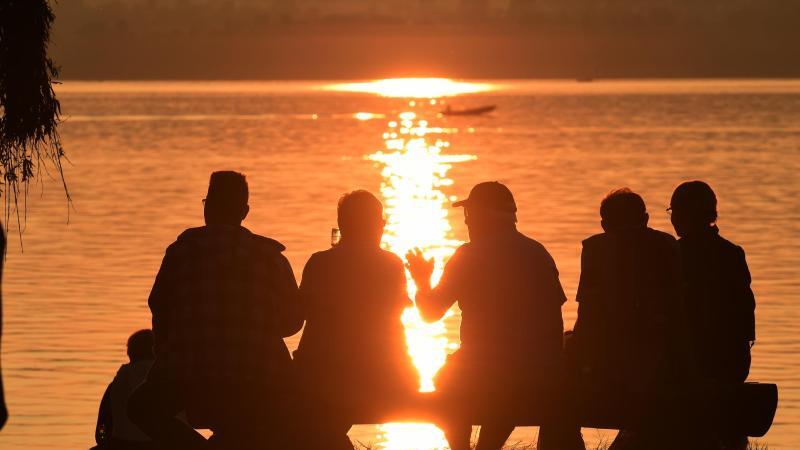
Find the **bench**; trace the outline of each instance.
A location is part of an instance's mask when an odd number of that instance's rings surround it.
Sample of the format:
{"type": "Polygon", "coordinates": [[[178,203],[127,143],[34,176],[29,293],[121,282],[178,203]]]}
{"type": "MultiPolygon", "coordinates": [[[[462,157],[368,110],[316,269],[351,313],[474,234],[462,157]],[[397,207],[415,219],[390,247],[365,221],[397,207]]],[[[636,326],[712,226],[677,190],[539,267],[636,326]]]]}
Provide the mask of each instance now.
{"type": "MultiPolygon", "coordinates": [[[[551,390],[538,396],[520,396],[509,402],[504,402],[501,412],[504,420],[511,421],[517,426],[535,426],[563,422],[568,413],[571,421],[588,428],[613,429],[629,428],[642,420],[655,420],[666,426],[689,430],[700,427],[706,430],[733,431],[752,437],[763,437],[772,425],[778,402],[778,391],[776,384],[745,383],[726,386],[701,386],[665,393],[657,398],[639,399],[626,399],[607,391],[586,392],[574,391],[569,393],[569,400],[561,393],[551,390]],[[563,406],[569,402],[574,403],[570,409],[563,406]]],[[[465,402],[455,412],[451,402],[443,402],[439,394],[419,394],[400,406],[388,407],[379,403],[340,405],[315,405],[315,411],[324,413],[327,408],[338,417],[347,417],[353,424],[376,424],[394,422],[439,422],[441,417],[451,417],[455,415],[476,425],[498,420],[496,411],[487,416],[487,407],[472,401],[465,402]]],[[[190,408],[188,412],[190,423],[196,428],[212,429],[223,434],[208,416],[190,408]]]]}

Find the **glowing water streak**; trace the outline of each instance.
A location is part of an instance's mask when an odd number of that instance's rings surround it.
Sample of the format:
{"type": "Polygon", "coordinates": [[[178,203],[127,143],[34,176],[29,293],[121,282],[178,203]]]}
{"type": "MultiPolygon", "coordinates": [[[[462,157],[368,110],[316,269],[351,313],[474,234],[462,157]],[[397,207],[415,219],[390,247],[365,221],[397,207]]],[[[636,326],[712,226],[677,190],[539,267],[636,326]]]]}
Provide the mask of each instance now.
{"type": "MultiPolygon", "coordinates": [[[[440,138],[433,140],[430,135],[440,134],[445,130],[429,128],[426,120],[418,120],[414,112],[404,112],[399,115],[399,121],[389,121],[389,128],[384,134],[385,149],[372,154],[368,158],[383,165],[381,192],[384,199],[387,222],[383,243],[385,247],[402,257],[412,248],[419,247],[428,258],[433,257],[436,262],[432,279],[434,285],[440,279],[445,262],[462,242],[453,238],[448,215],[451,200],[440,190],[454,182],[446,176],[452,164],[476,159],[475,155],[447,155],[441,153],[450,143],[440,138]]],[[[446,356],[457,348],[458,344],[447,340],[444,320],[429,324],[423,321],[416,308],[409,308],[402,315],[410,357],[419,371],[420,391],[429,392],[435,389],[433,378],[445,362],[446,356]]],[[[390,450],[430,450],[448,448],[442,431],[430,424],[396,423],[380,426],[383,447],[390,450]]],[[[413,298],[417,288],[409,276],[408,293],[413,298]]],[[[453,314],[449,310],[446,317],[453,314]]]]}

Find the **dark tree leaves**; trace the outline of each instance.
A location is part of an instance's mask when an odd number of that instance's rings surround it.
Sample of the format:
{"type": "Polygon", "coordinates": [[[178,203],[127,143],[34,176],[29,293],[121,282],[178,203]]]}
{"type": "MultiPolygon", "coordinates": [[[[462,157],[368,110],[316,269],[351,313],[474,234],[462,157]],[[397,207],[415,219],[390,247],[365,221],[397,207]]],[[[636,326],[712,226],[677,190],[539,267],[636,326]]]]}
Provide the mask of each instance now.
{"type": "Polygon", "coordinates": [[[7,225],[10,212],[15,210],[18,223],[20,218],[19,197],[25,199],[30,181],[36,179],[41,170],[48,171],[48,166],[53,167],[64,187],[68,202],[69,196],[64,179],[62,167],[63,150],[60,141],[57,127],[60,120],[60,105],[52,88],[53,81],[58,75],[58,70],[47,54],[51,25],[55,17],[47,0],[0,0],[0,113],[0,160],[5,198],[5,213],[7,225]]]}

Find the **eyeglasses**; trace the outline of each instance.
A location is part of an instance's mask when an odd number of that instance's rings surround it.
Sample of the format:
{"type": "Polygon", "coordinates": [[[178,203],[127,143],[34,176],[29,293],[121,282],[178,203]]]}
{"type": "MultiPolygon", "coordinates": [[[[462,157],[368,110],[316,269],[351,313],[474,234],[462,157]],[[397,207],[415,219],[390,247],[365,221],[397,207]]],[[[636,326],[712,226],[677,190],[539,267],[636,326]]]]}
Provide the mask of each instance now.
{"type": "Polygon", "coordinates": [[[675,208],[671,206],[665,209],[666,212],[668,217],[672,217],[673,215],[682,213],[682,212],[686,211],[686,208],[681,208],[675,209],[675,208]]]}

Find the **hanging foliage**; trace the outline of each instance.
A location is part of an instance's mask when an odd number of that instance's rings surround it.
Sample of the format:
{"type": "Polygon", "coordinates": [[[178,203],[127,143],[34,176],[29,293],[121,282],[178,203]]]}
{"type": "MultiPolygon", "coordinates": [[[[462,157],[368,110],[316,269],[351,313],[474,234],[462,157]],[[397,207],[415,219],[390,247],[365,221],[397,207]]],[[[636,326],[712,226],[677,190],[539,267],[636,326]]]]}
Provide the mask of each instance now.
{"type": "Polygon", "coordinates": [[[0,163],[2,172],[6,225],[11,214],[15,212],[21,234],[24,225],[20,221],[20,209],[24,214],[29,184],[43,173],[56,177],[63,185],[68,203],[70,198],[64,178],[62,163],[64,155],[58,132],[58,125],[60,121],[60,106],[53,89],[53,80],[58,77],[58,69],[47,55],[49,38],[54,15],[47,0],[0,0],[0,113],[0,163]]]}

